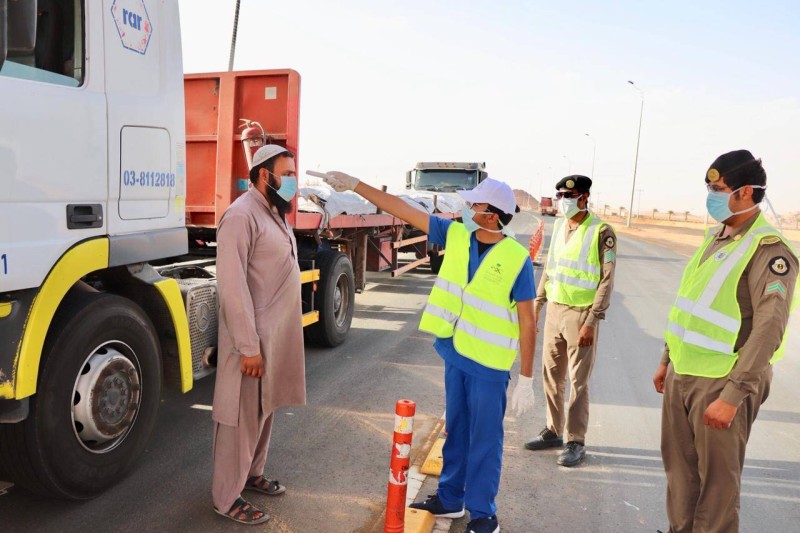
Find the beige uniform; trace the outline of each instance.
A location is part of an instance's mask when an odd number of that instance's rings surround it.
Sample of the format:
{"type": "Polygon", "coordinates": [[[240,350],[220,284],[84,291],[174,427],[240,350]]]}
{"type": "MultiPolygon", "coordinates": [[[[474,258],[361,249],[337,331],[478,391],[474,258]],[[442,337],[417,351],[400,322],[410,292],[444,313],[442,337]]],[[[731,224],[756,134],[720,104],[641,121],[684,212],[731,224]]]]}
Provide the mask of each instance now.
{"type": "MultiPolygon", "coordinates": [[[[740,485],[746,446],[752,426],[761,405],[768,397],[773,367],[768,363],[781,343],[787,323],[798,270],[797,257],[780,239],[767,236],[751,259],[738,284],[737,298],[741,314],[741,328],[734,348],[740,356],[728,376],[723,378],[709,378],[676,374],[670,364],[666,377],[663,402],[661,449],[667,480],[667,511],[672,533],[695,532],[738,532],[740,485]],[[730,429],[713,429],[703,424],[703,416],[708,406],[718,398],[739,407],[730,429]]],[[[731,235],[723,237],[721,230],[701,259],[705,260],[733,240],[740,240],[756,220],[755,215],[731,235]]],[[[669,350],[665,347],[661,362],[669,364],[669,350]]]]}
{"type": "MultiPolygon", "coordinates": [[[[585,307],[576,307],[550,302],[547,310],[543,335],[543,353],[542,362],[544,391],[547,402],[547,427],[559,436],[563,434],[566,425],[566,435],[565,442],[574,441],[584,444],[589,418],[589,382],[595,359],[599,322],[604,319],[613,290],[617,243],[613,229],[609,226],[604,226],[599,235],[599,256],[602,263],[601,279],[592,305],[585,307]],[[580,328],[584,325],[594,327],[595,337],[591,346],[578,346],[580,328]],[[570,379],[570,395],[566,417],[564,410],[564,397],[567,374],[570,379]]],[[[535,308],[537,315],[547,301],[546,286],[547,277],[544,272],[538,286],[535,308]]],[[[569,221],[565,221],[566,227],[565,238],[568,242],[577,228],[569,228],[569,221]]]]}
{"type": "Polygon", "coordinates": [[[274,410],[282,406],[306,404],[300,275],[295,238],[290,228],[260,192],[252,188],[228,208],[219,225],[218,234],[217,272],[220,307],[218,361],[212,415],[214,422],[214,465],[212,495],[216,509],[227,511],[242,491],[248,476],[262,476],[267,455],[274,410]],[[261,379],[241,374],[240,355],[252,356],[261,353],[265,367],[261,379]]]}

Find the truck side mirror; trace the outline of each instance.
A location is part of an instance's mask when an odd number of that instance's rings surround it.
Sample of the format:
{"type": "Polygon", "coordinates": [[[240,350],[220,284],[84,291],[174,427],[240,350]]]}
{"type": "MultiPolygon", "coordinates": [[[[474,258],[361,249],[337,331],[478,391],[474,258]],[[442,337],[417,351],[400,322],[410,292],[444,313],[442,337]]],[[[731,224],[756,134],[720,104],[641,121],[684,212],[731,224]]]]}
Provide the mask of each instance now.
{"type": "Polygon", "coordinates": [[[407,171],[406,174],[406,189],[411,189],[412,187],[412,171],[407,171]]]}
{"type": "Polygon", "coordinates": [[[7,0],[0,0],[0,68],[1,70],[7,55],[7,0]]]}
{"type": "Polygon", "coordinates": [[[487,176],[488,178],[488,173],[484,171],[479,171],[478,176],[478,183],[480,183],[484,181],[487,176]]]}

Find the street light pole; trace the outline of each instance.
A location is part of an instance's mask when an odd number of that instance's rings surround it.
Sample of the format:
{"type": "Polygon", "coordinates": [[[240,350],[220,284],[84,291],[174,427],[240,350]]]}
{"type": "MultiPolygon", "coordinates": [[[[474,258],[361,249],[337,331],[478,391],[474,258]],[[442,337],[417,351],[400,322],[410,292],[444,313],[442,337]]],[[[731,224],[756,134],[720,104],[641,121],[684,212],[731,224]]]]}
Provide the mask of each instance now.
{"type": "Polygon", "coordinates": [[[591,178],[594,179],[595,158],[596,156],[596,141],[589,133],[585,133],[585,137],[586,135],[593,143],[593,152],[592,163],[591,178]]]}
{"type": "Polygon", "coordinates": [[[636,86],[632,80],[627,82],[634,87],[639,92],[641,99],[639,123],[637,137],[637,141],[633,179],[631,194],[630,205],[629,207],[626,226],[631,227],[631,214],[633,206],[635,191],[639,149],[642,120],[643,113],[644,97],[643,91],[636,86]]]}
{"type": "Polygon", "coordinates": [[[234,17],[234,21],[229,57],[228,70],[229,72],[233,70],[234,59],[236,46],[237,37],[240,6],[241,0],[236,0],[235,6],[234,17]]]}
{"type": "Polygon", "coordinates": [[[640,219],[641,195],[641,194],[643,190],[641,188],[637,190],[638,194],[637,207],[637,219],[640,219]]]}
{"type": "Polygon", "coordinates": [[[568,170],[567,175],[570,175],[571,173],[571,162],[570,158],[566,155],[561,156],[566,159],[568,164],[568,170]]]}

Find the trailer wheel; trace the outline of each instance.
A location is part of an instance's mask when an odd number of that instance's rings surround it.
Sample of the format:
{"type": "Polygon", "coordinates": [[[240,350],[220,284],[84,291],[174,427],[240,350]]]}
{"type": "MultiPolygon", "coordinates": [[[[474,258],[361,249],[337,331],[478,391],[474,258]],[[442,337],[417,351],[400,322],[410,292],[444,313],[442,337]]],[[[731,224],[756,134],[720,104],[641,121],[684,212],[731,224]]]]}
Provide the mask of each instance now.
{"type": "Polygon", "coordinates": [[[348,256],[344,253],[326,250],[318,253],[316,257],[317,265],[321,272],[315,299],[315,306],[319,313],[319,322],[311,325],[307,328],[308,339],[315,344],[331,347],[337,346],[343,343],[350,328],[353,316],[355,291],[353,267],[348,256]]]}
{"type": "Polygon", "coordinates": [[[160,348],[152,324],[146,314],[133,302],[115,295],[79,292],[70,294],[55,316],[45,344],[36,393],[31,399],[30,414],[26,420],[17,424],[0,425],[0,440],[6,442],[0,460],[4,472],[17,484],[40,494],[68,499],[89,499],[120,480],[144,450],[155,423],[160,398],[161,380],[160,348]]]}

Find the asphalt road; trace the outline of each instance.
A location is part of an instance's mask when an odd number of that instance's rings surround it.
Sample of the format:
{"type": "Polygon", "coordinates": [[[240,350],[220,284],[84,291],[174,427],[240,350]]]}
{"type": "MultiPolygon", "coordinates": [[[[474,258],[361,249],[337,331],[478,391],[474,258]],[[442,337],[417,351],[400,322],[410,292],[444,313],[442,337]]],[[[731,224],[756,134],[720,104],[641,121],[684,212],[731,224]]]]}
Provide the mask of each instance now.
{"type": "MultiPolygon", "coordinates": [[[[267,509],[273,518],[258,531],[331,533],[379,531],[386,490],[395,400],[406,397],[418,403],[412,459],[420,460],[423,446],[444,411],[442,364],[431,348],[430,338],[415,329],[433,277],[422,271],[395,279],[383,274],[370,275],[368,290],[358,296],[356,316],[347,343],[335,349],[307,348],[308,407],[281,410],[277,415],[266,473],[288,486],[287,494],[274,498],[254,494],[251,500],[267,509]]],[[[504,468],[498,504],[503,532],[653,531],[666,528],[664,477],[659,455],[660,399],[649,380],[658,362],[667,312],[686,258],[655,245],[620,237],[617,282],[612,306],[600,330],[598,356],[592,383],[592,401],[587,460],[581,467],[567,469],[554,464],[558,451],[528,452],[521,446],[545,425],[540,375],[536,377],[536,412],[522,420],[507,416],[504,468]]],[[[9,531],[252,531],[213,514],[209,495],[211,435],[210,406],[214,378],[200,381],[188,395],[166,392],[150,447],[135,469],[115,487],[92,501],[77,503],[42,499],[14,486],[0,496],[0,529],[9,531]]],[[[771,396],[759,415],[749,445],[742,494],[742,531],[795,531],[800,520],[800,412],[794,385],[800,381],[800,333],[795,328],[786,358],[777,365],[771,396]]],[[[536,220],[524,212],[512,223],[525,245],[536,220]]],[[[422,491],[435,487],[435,478],[429,478],[422,491]]],[[[460,532],[464,521],[458,521],[451,530],[460,532]]]]}

